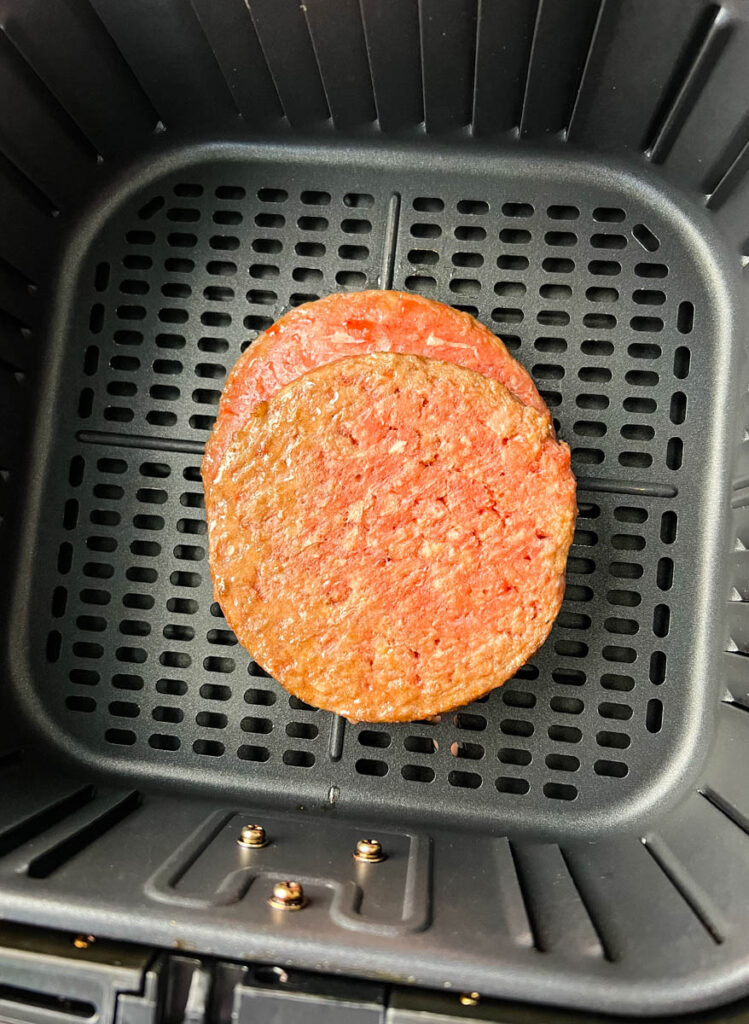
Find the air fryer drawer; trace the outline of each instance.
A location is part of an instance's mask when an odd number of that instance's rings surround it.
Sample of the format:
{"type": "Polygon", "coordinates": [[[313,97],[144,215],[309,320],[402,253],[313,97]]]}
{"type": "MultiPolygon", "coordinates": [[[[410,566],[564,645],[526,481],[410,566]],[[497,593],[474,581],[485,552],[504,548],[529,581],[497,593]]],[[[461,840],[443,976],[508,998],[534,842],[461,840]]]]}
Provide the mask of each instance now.
{"type": "Polygon", "coordinates": [[[738,0],[305,0],[5,0],[0,18],[0,564],[5,570],[0,598],[0,903],[8,921],[212,957],[444,990],[620,1014],[691,1012],[747,994],[748,758],[749,451],[745,381],[749,208],[746,79],[749,62],[749,12],[738,0]],[[562,613],[540,653],[499,691],[439,720],[382,726],[348,722],[290,698],[236,642],[212,597],[199,464],[227,372],[247,345],[288,308],[334,291],[401,288],[467,309],[498,334],[533,376],[573,454],[580,509],[562,613]],[[273,885],[286,879],[302,884],[308,901],[293,915],[268,904],[273,885]],[[354,860],[356,837],[380,838],[388,858],[374,865],[354,860]],[[236,842],[247,823],[264,825],[270,843],[253,851],[236,842]]]}

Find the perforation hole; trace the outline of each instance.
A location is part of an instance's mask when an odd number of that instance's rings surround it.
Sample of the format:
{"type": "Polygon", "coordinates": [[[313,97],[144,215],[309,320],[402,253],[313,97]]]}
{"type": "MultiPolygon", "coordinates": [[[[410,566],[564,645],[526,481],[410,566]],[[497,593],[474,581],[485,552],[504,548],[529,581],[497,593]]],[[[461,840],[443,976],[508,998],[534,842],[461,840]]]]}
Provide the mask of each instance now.
{"type": "Polygon", "coordinates": [[[502,270],[524,270],[528,268],[530,262],[527,256],[510,256],[506,255],[497,257],[497,266],[502,270]]]}
{"type": "Polygon", "coordinates": [[[660,685],[665,681],[666,669],[666,657],[664,653],[660,651],[654,651],[651,656],[649,668],[649,679],[655,685],[660,685]]]}
{"type": "Polygon", "coordinates": [[[682,334],[688,334],[692,332],[694,321],[694,304],[688,301],[684,301],[679,304],[677,316],[677,330],[682,334]]]}
{"type": "Polygon", "coordinates": [[[526,766],[530,764],[532,759],[532,754],[528,751],[523,749],[510,747],[501,747],[498,753],[498,758],[502,763],[520,766],[526,766]]]}
{"type": "MultiPolygon", "coordinates": [[[[564,685],[572,685],[577,686],[584,685],[587,677],[581,670],[565,669],[556,669],[552,671],[552,679],[557,683],[564,685]]],[[[587,622],[586,629],[590,624],[590,620],[586,615],[584,618],[587,622]]]]}
{"type": "Polygon", "coordinates": [[[522,309],[515,307],[497,307],[492,310],[491,317],[494,322],[501,323],[518,323],[523,322],[524,316],[522,309]]]}
{"type": "Polygon", "coordinates": [[[471,731],[482,731],[486,729],[487,725],[487,721],[484,716],[465,712],[460,712],[454,715],[453,720],[455,726],[460,729],[471,731]]]}
{"type": "MultiPolygon", "coordinates": [[[[344,233],[357,235],[368,234],[372,231],[372,226],[369,220],[358,218],[346,218],[341,223],[341,229],[344,233]]],[[[317,218],[318,226],[313,230],[321,230],[328,226],[326,220],[323,226],[318,223],[325,219],[317,218]]]]}
{"type": "Polygon", "coordinates": [[[501,242],[512,245],[519,244],[526,244],[531,241],[531,234],[528,230],[516,228],[506,228],[499,231],[499,238],[501,242]]]}
{"type": "Polygon", "coordinates": [[[404,743],[404,748],[410,752],[424,754],[431,754],[435,753],[437,749],[437,745],[436,741],[429,737],[419,736],[410,736],[405,738],[404,743]]]}
{"type": "Polygon", "coordinates": [[[494,289],[495,293],[499,296],[508,297],[523,296],[526,292],[526,286],[523,282],[509,281],[504,282],[499,282],[495,284],[494,289]]]}
{"type": "Polygon", "coordinates": [[[427,275],[414,275],[406,278],[405,283],[405,287],[409,290],[421,294],[429,295],[433,294],[436,289],[436,279],[427,275]]]}
{"type": "Polygon", "coordinates": [[[244,700],[248,705],[263,706],[271,706],[275,704],[277,700],[277,696],[273,691],[256,688],[250,688],[245,691],[244,696],[244,700]]]}
{"type": "Polygon", "coordinates": [[[597,286],[586,289],[586,297],[589,301],[596,302],[616,302],[619,298],[619,292],[614,288],[607,288],[597,286]]]}
{"type": "Polygon", "coordinates": [[[286,735],[292,738],[307,740],[314,740],[319,735],[319,730],[317,726],[311,723],[299,722],[293,722],[286,725],[286,735]]]}
{"type": "Polygon", "coordinates": [[[572,290],[570,286],[561,284],[544,284],[539,289],[539,293],[542,298],[557,300],[565,299],[571,296],[572,290]]]}
{"type": "Polygon", "coordinates": [[[184,719],[184,713],[182,709],[176,707],[165,705],[159,705],[154,708],[152,712],[152,716],[155,721],[166,723],[177,724],[181,723],[184,719]]]}
{"type": "Polygon", "coordinates": [[[577,798],[578,794],[577,788],[572,785],[555,782],[549,782],[544,784],[543,789],[543,793],[547,798],[567,801],[571,801],[577,798]]]}
{"type": "Polygon", "coordinates": [[[594,771],[597,775],[612,778],[624,778],[630,770],[624,762],[602,759],[600,759],[594,762],[594,771]]]}
{"type": "MultiPolygon", "coordinates": [[[[487,236],[486,228],[476,225],[462,225],[455,228],[454,234],[456,239],[460,241],[479,242],[484,240],[487,236]]],[[[442,233],[439,227],[435,234],[427,235],[423,235],[420,237],[437,237],[442,233]]]]}
{"type": "Polygon", "coordinates": [[[433,265],[437,263],[439,259],[438,253],[432,250],[418,249],[411,249],[408,254],[408,261],[414,265],[433,265]]]}
{"type": "Polygon", "coordinates": [[[597,260],[589,261],[588,268],[591,274],[599,276],[615,276],[621,273],[621,264],[615,261],[597,260]]]}
{"type": "MultiPolygon", "coordinates": [[[[269,264],[254,264],[249,269],[249,273],[252,278],[260,280],[264,280],[277,278],[280,272],[277,266],[269,264]]],[[[293,278],[296,280],[299,278],[293,278]]]]}
{"type": "Polygon", "coordinates": [[[225,210],[219,210],[214,212],[213,217],[213,222],[220,225],[237,225],[243,222],[243,216],[239,211],[225,210]]]}
{"type": "Polygon", "coordinates": [[[594,339],[589,339],[582,342],[580,347],[582,352],[587,355],[600,356],[607,357],[613,354],[614,350],[614,346],[612,342],[604,340],[594,339]]]}
{"type": "Polygon", "coordinates": [[[535,211],[531,204],[518,202],[505,202],[502,206],[501,210],[503,215],[509,217],[520,217],[524,218],[531,217],[535,211]]]}
{"type": "Polygon", "coordinates": [[[472,215],[483,215],[487,213],[489,209],[489,204],[482,200],[460,200],[457,204],[458,213],[472,215]]]}
{"type": "Polygon", "coordinates": [[[630,676],[613,673],[604,673],[601,678],[601,684],[604,689],[613,690],[624,692],[628,692],[634,689],[634,679],[630,676]]]}
{"type": "Polygon", "coordinates": [[[480,253],[466,252],[453,253],[452,259],[453,265],[464,267],[481,267],[484,262],[484,258],[480,253]]]}
{"type": "Polygon", "coordinates": [[[112,728],[105,731],[105,740],[110,743],[117,745],[130,746],[136,743],[137,738],[135,733],[131,730],[112,728]]]}
{"type": "Polygon", "coordinates": [[[157,681],[156,687],[157,692],[164,695],[173,696],[183,696],[187,691],[187,685],[183,680],[175,679],[168,679],[164,678],[157,681]]]}
{"type": "Polygon", "coordinates": [[[179,750],[181,746],[181,742],[178,737],[169,734],[157,733],[150,736],[148,740],[149,746],[154,749],[164,751],[175,751],[179,750]]]}
{"type": "Polygon", "coordinates": [[[550,231],[544,235],[546,244],[555,247],[570,247],[576,245],[578,240],[577,236],[574,232],[550,231]]]}
{"type": "Polygon", "coordinates": [[[566,339],[554,337],[539,337],[534,342],[534,346],[537,351],[545,353],[564,353],[567,349],[567,344],[566,339]]]}
{"type": "Polygon", "coordinates": [[[483,758],[485,751],[483,746],[479,744],[465,741],[451,743],[450,751],[451,755],[457,758],[472,760],[479,760],[483,758]]]}
{"type": "Polygon", "coordinates": [[[530,784],[526,779],[505,776],[501,776],[496,780],[495,785],[498,791],[503,794],[520,795],[524,795],[528,793],[530,789],[530,784]]]}
{"type": "Polygon", "coordinates": [[[374,204],[374,197],[368,193],[350,192],[344,195],[343,201],[345,206],[351,208],[358,208],[362,209],[371,208],[374,204]]]}
{"type": "Polygon", "coordinates": [[[461,295],[467,295],[471,296],[476,295],[480,292],[481,287],[480,283],[477,279],[465,278],[453,278],[449,284],[449,289],[454,293],[461,295]]]}
{"type": "Polygon", "coordinates": [[[290,305],[294,307],[310,302],[315,301],[321,297],[316,293],[307,292],[305,293],[293,293],[290,297],[290,305]]]}
{"type": "Polygon", "coordinates": [[[257,197],[261,202],[274,203],[284,203],[288,198],[288,192],[282,188],[267,188],[260,188],[257,192],[257,197]]]}
{"type": "Polygon", "coordinates": [[[578,758],[572,755],[557,753],[553,753],[545,756],[545,763],[547,767],[554,771],[575,772],[580,768],[580,762],[578,758]]]}
{"type": "Polygon", "coordinates": [[[305,768],[309,768],[314,765],[316,760],[315,755],[308,751],[298,750],[286,750],[283,754],[282,759],[285,764],[294,767],[305,768]]]}
{"type": "Polygon", "coordinates": [[[205,683],[200,686],[199,694],[202,699],[223,702],[227,701],[231,698],[232,694],[230,687],[212,683],[205,683]]]}
{"type": "Polygon", "coordinates": [[[198,739],[193,744],[193,751],[199,755],[215,757],[222,756],[225,751],[225,747],[223,743],[216,740],[202,739],[198,739]]]}
{"type": "Polygon", "coordinates": [[[627,734],[610,730],[600,730],[596,736],[596,741],[599,746],[620,749],[627,749],[631,744],[631,739],[627,734]]]}
{"type": "Polygon", "coordinates": [[[390,734],[386,732],[377,730],[364,730],[358,734],[358,742],[363,746],[384,749],[390,747],[392,740],[390,734]]]}
{"type": "MultiPolygon", "coordinates": [[[[635,370],[630,370],[625,375],[625,381],[630,384],[642,387],[653,387],[657,385],[659,381],[659,377],[657,373],[653,371],[635,370]]],[[[626,399],[625,401],[625,409],[626,407],[626,399]]]]}
{"type": "Polygon", "coordinates": [[[602,206],[594,209],[593,214],[594,219],[599,222],[610,223],[622,222],[625,218],[625,213],[622,209],[614,207],[606,207],[602,206]]]}
{"type": "Polygon", "coordinates": [[[237,751],[237,755],[239,759],[259,763],[267,762],[270,758],[270,751],[266,748],[261,746],[242,744],[237,751]]]}
{"type": "Polygon", "coordinates": [[[423,212],[441,212],[444,208],[444,203],[442,199],[435,197],[418,197],[413,200],[413,208],[418,211],[423,212]]]}
{"type": "Polygon", "coordinates": [[[627,240],[624,236],[619,234],[596,233],[591,236],[591,244],[594,248],[608,250],[620,250],[625,248],[627,244],[627,240]]]}
{"type": "Polygon", "coordinates": [[[434,769],[428,766],[424,765],[407,764],[402,767],[401,772],[403,778],[409,781],[424,783],[430,783],[434,781],[435,775],[434,769]]]}
{"type": "Polygon", "coordinates": [[[580,729],[572,726],[554,724],[548,727],[548,735],[550,739],[557,742],[570,743],[579,743],[582,739],[582,733],[580,729]]]}
{"type": "Polygon", "coordinates": [[[365,758],[356,759],[355,765],[355,769],[358,774],[366,776],[383,777],[388,774],[389,768],[386,762],[380,760],[365,758]]]}
{"type": "Polygon", "coordinates": [[[573,260],[568,258],[550,257],[542,260],[542,268],[546,273],[564,274],[573,272],[575,268],[575,264],[573,260]]]}
{"type": "Polygon", "coordinates": [[[335,278],[337,284],[343,288],[362,289],[367,285],[367,275],[361,272],[348,270],[337,271],[335,278]]]}
{"type": "Polygon", "coordinates": [[[570,321],[570,316],[566,311],[560,310],[542,310],[537,315],[537,321],[541,324],[547,326],[566,326],[570,321]]]}
{"type": "Polygon", "coordinates": [[[583,322],[584,326],[598,330],[607,329],[613,329],[616,325],[617,321],[615,316],[612,314],[596,313],[586,313],[583,317],[583,322]]]}
{"type": "Polygon", "coordinates": [[[471,772],[454,770],[447,773],[448,784],[454,787],[468,789],[477,789],[481,787],[483,781],[481,775],[471,772]]]}
{"type": "Polygon", "coordinates": [[[664,324],[662,319],[658,317],[648,316],[636,316],[631,318],[630,325],[634,331],[657,333],[663,330],[664,324]]]}
{"type": "Polygon", "coordinates": [[[656,235],[644,224],[638,223],[633,226],[632,231],[633,236],[646,251],[650,252],[656,252],[660,247],[660,242],[656,235]]]}
{"type": "Polygon", "coordinates": [[[631,719],[633,712],[630,706],[624,704],[612,702],[601,702],[598,707],[599,715],[604,718],[625,721],[631,719]]]}
{"type": "Polygon", "coordinates": [[[579,217],[580,213],[579,209],[575,206],[571,205],[556,204],[552,205],[547,208],[547,214],[550,219],[559,220],[575,220],[579,217]]]}
{"type": "MultiPolygon", "coordinates": [[[[442,230],[439,225],[426,223],[416,223],[411,226],[410,232],[413,237],[422,238],[437,238],[442,234],[442,230]]],[[[479,229],[483,231],[485,229],[479,229]]]]}

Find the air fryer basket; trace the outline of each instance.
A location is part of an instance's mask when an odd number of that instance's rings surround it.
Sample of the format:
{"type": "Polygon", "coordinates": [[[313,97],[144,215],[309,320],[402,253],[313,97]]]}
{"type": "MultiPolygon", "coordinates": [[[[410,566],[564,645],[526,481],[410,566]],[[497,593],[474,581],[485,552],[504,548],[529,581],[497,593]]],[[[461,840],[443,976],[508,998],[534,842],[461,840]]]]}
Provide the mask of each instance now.
{"type": "Polygon", "coordinates": [[[6,918],[213,953],[591,1009],[670,1013],[724,1002],[748,991],[749,886],[748,673],[749,520],[743,363],[749,226],[748,4],[674,0],[309,0],[5,0],[0,13],[0,520],[3,719],[0,723],[0,897],[6,918]],[[533,375],[572,451],[581,505],[563,610],[546,646],[507,686],[441,721],[392,726],[353,725],[289,697],[235,642],[210,591],[199,462],[227,371],[252,339],[289,307],[334,291],[383,287],[416,291],[468,310],[497,332],[533,375]],[[265,900],[278,877],[299,878],[312,898],[304,911],[280,922],[265,900]],[[350,855],[363,829],[377,831],[389,859],[361,870],[350,855]],[[264,823],[272,844],[247,853],[234,841],[248,814],[264,823]]]}

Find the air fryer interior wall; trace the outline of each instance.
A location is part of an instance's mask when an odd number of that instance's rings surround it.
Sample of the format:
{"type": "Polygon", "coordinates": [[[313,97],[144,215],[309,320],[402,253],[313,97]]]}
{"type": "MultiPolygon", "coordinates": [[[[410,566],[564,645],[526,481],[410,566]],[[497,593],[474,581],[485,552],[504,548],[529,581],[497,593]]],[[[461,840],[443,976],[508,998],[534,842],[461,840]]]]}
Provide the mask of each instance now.
{"type": "Polygon", "coordinates": [[[30,0],[4,5],[0,60],[0,554],[8,569],[2,601],[4,710],[0,728],[0,888],[7,918],[211,952],[589,1008],[655,1012],[697,1009],[746,992],[747,906],[749,805],[740,779],[747,755],[746,464],[742,404],[749,149],[745,101],[749,14],[744,4],[552,2],[293,2],[30,0]],[[492,327],[533,374],[573,455],[581,506],[563,611],[543,651],[504,688],[439,722],[357,727],[292,699],[239,647],[211,597],[199,464],[226,373],[243,349],[285,309],[332,291],[378,287],[414,290],[467,310],[492,327]],[[278,921],[264,900],[274,878],[303,879],[312,901],[293,921],[278,921]],[[362,828],[376,828],[390,854],[382,865],[357,868],[350,854],[362,828]],[[261,817],[274,841],[265,851],[243,852],[234,841],[246,813],[261,817]]]}

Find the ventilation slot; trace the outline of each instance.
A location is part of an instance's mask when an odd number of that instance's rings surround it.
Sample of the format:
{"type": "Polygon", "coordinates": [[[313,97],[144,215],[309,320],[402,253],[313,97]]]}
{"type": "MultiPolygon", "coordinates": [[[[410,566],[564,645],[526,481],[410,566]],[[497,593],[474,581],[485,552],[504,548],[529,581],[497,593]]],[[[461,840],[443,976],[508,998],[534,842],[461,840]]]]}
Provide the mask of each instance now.
{"type": "Polygon", "coordinates": [[[30,863],[27,870],[29,876],[33,878],[47,878],[71,859],[89,846],[132,813],[139,805],[141,801],[140,794],[134,791],[116,802],[106,810],[95,817],[92,821],[44,852],[36,856],[30,863]]]}

